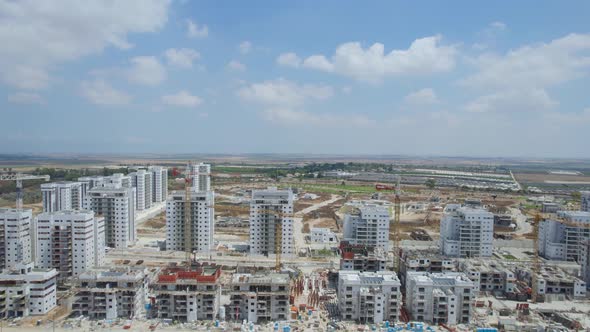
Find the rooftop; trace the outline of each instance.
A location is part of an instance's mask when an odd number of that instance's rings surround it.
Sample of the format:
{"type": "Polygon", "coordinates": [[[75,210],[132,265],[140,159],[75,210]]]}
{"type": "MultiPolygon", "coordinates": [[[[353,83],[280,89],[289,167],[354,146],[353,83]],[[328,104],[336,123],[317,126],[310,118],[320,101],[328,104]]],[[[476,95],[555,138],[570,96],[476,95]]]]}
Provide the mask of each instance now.
{"type": "Polygon", "coordinates": [[[245,274],[241,274],[235,273],[232,278],[232,283],[236,284],[240,283],[247,284],[288,284],[290,281],[290,276],[286,273],[267,273],[245,274]]]}

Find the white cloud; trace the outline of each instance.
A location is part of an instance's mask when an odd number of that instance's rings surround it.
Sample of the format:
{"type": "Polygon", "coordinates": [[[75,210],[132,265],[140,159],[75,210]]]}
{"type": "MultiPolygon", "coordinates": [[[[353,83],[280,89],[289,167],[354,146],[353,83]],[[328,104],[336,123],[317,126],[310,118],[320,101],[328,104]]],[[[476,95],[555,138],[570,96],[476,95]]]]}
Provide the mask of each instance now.
{"type": "Polygon", "coordinates": [[[406,104],[418,106],[421,105],[431,105],[435,104],[439,102],[435,92],[432,88],[426,88],[413,92],[404,97],[404,101],[406,104]]]}
{"type": "Polygon", "coordinates": [[[507,29],[507,25],[503,22],[499,21],[495,21],[495,22],[490,23],[489,27],[493,29],[500,30],[505,30],[507,29]]]}
{"type": "Polygon", "coordinates": [[[581,126],[587,126],[590,122],[590,108],[586,108],[580,112],[567,112],[569,113],[561,112],[547,112],[543,114],[546,123],[553,125],[560,124],[558,125],[581,126]]]}
{"type": "Polygon", "coordinates": [[[185,68],[192,68],[193,64],[193,61],[200,59],[200,53],[195,50],[187,48],[175,49],[171,48],[171,49],[166,50],[164,54],[169,65],[185,68]]]}
{"type": "Polygon", "coordinates": [[[588,75],[590,67],[590,56],[587,55],[590,50],[590,34],[570,34],[566,36],[547,43],[528,45],[509,51],[505,55],[484,54],[470,61],[479,70],[474,74],[461,81],[462,85],[471,87],[490,88],[504,88],[508,86],[514,88],[546,88],[588,75]]]}
{"type": "Polygon", "coordinates": [[[200,25],[195,22],[191,20],[187,20],[187,33],[189,37],[194,38],[203,38],[208,36],[208,31],[209,33],[208,26],[206,25],[200,25]]]}
{"type": "Polygon", "coordinates": [[[200,97],[190,94],[187,90],[182,90],[177,93],[169,95],[165,95],[161,97],[162,103],[173,106],[182,107],[187,107],[192,108],[197,107],[202,104],[202,100],[200,97]]]}
{"type": "Polygon", "coordinates": [[[245,100],[272,106],[279,106],[286,107],[299,106],[308,101],[315,100],[324,100],[332,97],[334,93],[332,87],[327,85],[323,85],[305,84],[301,85],[284,79],[280,79],[272,81],[267,81],[260,83],[255,83],[237,90],[238,96],[245,100]]]}
{"type": "Polygon", "coordinates": [[[81,83],[81,92],[84,97],[93,103],[100,105],[114,106],[121,105],[125,105],[131,103],[132,97],[125,92],[119,91],[103,80],[87,81],[81,83]]]}
{"type": "Polygon", "coordinates": [[[513,90],[482,96],[467,104],[464,109],[469,112],[483,113],[488,112],[533,112],[549,110],[557,106],[559,103],[550,97],[545,90],[539,89],[531,90],[513,90]]]}
{"type": "Polygon", "coordinates": [[[442,37],[438,35],[414,40],[408,49],[402,50],[393,50],[385,55],[384,44],[376,43],[364,50],[359,42],[348,42],[338,46],[333,56],[329,59],[323,55],[313,55],[305,59],[303,66],[308,68],[335,73],[366,82],[378,82],[387,76],[425,74],[449,71],[455,67],[455,56],[457,52],[455,46],[441,44],[442,37]]]}
{"type": "Polygon", "coordinates": [[[325,56],[321,55],[312,55],[304,60],[303,65],[303,66],[307,68],[330,72],[335,70],[334,69],[334,64],[331,63],[325,56]]]}
{"type": "Polygon", "coordinates": [[[284,125],[309,125],[327,127],[367,127],[375,125],[375,122],[363,115],[338,115],[326,113],[320,114],[302,111],[297,111],[286,108],[273,108],[262,111],[263,116],[267,121],[284,125]]]}
{"type": "Polygon", "coordinates": [[[302,59],[296,54],[292,52],[287,52],[289,53],[283,53],[278,56],[276,60],[277,64],[281,65],[282,66],[295,67],[295,68],[299,67],[302,63],[302,59]]]}
{"type": "Polygon", "coordinates": [[[0,1],[0,44],[5,46],[0,47],[0,75],[4,83],[23,89],[42,89],[48,87],[50,80],[50,72],[56,64],[78,59],[84,56],[99,53],[108,47],[126,49],[134,46],[127,41],[128,34],[151,32],[161,29],[167,21],[169,0],[135,0],[108,2],[97,0],[80,1],[76,0],[24,0],[20,1],[0,1]]]}
{"type": "Polygon", "coordinates": [[[242,41],[238,46],[239,52],[243,54],[248,54],[252,49],[252,43],[248,41],[242,41]]]}
{"type": "Polygon", "coordinates": [[[129,81],[138,84],[152,86],[157,85],[166,79],[167,75],[165,67],[160,63],[156,57],[152,56],[139,56],[131,59],[132,68],[127,71],[127,77],[129,81]]]}
{"type": "Polygon", "coordinates": [[[236,60],[231,60],[226,66],[227,69],[235,71],[244,71],[247,69],[246,65],[245,65],[240,62],[236,60]]]}
{"type": "Polygon", "coordinates": [[[314,101],[321,101],[333,97],[334,91],[331,86],[320,84],[299,84],[283,79],[277,79],[279,80],[267,81],[260,83],[256,83],[240,88],[237,93],[240,98],[246,101],[257,103],[263,106],[261,113],[264,120],[283,125],[297,125],[304,124],[316,126],[329,127],[372,126],[374,122],[363,115],[351,114],[314,113],[300,109],[307,104],[314,101]]]}
{"type": "Polygon", "coordinates": [[[19,104],[36,104],[41,105],[45,104],[45,101],[42,96],[36,93],[23,92],[19,92],[8,96],[8,101],[12,103],[19,104]]]}

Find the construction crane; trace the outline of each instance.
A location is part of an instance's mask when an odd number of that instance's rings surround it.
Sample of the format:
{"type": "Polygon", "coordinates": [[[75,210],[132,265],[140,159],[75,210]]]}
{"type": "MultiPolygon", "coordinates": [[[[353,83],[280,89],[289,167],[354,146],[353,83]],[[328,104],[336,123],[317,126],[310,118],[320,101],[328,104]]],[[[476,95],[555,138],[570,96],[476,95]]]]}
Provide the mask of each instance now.
{"type": "Polygon", "coordinates": [[[400,200],[401,188],[401,176],[398,174],[395,188],[394,211],[393,229],[394,233],[393,244],[393,268],[396,273],[400,273],[400,222],[401,204],[400,200]]]}
{"type": "MultiPolygon", "coordinates": [[[[193,177],[193,173],[191,167],[191,162],[187,162],[187,164],[183,180],[184,184],[185,198],[183,218],[184,245],[186,265],[187,270],[190,270],[192,263],[192,211],[191,196],[193,177]]],[[[172,175],[177,176],[182,173],[177,169],[175,167],[172,171],[172,175]]]]}
{"type": "MultiPolygon", "coordinates": [[[[274,227],[274,235],[275,259],[275,269],[278,273],[281,271],[282,239],[282,222],[284,218],[291,218],[294,216],[291,214],[286,214],[279,211],[266,208],[261,212],[265,214],[269,215],[273,217],[274,227]]],[[[240,213],[249,213],[249,208],[241,207],[237,206],[219,205],[220,209],[222,209],[240,213]]]]}
{"type": "MultiPolygon", "coordinates": [[[[400,200],[401,190],[401,176],[397,174],[396,179],[396,184],[395,186],[384,184],[376,183],[374,188],[378,191],[390,190],[394,190],[395,192],[393,215],[394,215],[392,227],[393,233],[393,245],[392,249],[393,257],[393,270],[398,273],[400,269],[400,229],[400,222],[401,204],[400,200]]],[[[391,214],[391,207],[390,212],[391,214]]]]}
{"type": "Polygon", "coordinates": [[[538,212],[535,216],[533,223],[533,245],[534,250],[532,272],[532,282],[531,303],[537,303],[538,287],[538,275],[540,274],[541,264],[539,254],[538,241],[539,243],[539,227],[540,223],[543,219],[538,212]]]}
{"type": "Polygon", "coordinates": [[[18,172],[14,172],[11,168],[4,168],[0,173],[0,181],[16,181],[16,210],[22,210],[23,204],[23,186],[22,181],[29,180],[37,180],[41,179],[45,181],[50,181],[50,175],[39,175],[23,174],[18,172]]]}

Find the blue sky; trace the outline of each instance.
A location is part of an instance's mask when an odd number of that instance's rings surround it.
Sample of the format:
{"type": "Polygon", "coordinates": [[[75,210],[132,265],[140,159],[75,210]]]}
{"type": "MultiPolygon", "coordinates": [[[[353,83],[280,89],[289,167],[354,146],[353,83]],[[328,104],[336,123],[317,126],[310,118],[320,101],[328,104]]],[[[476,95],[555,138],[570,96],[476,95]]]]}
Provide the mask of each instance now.
{"type": "Polygon", "coordinates": [[[587,19],[590,3],[586,1],[452,1],[178,1],[154,0],[96,1],[0,1],[0,153],[147,153],[298,153],[556,157],[589,157],[590,125],[590,25],[587,19]]]}

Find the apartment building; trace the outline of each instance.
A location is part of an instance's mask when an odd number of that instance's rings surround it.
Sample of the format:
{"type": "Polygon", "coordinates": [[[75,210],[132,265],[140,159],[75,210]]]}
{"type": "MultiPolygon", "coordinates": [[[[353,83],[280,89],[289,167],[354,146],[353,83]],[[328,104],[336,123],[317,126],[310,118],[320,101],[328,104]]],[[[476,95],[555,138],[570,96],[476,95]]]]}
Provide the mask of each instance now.
{"type": "Polygon", "coordinates": [[[103,187],[95,187],[88,191],[88,210],[94,211],[96,215],[104,217],[105,233],[105,243],[107,247],[116,248],[125,248],[135,243],[137,235],[135,225],[135,188],[121,187],[117,185],[110,184],[103,187]]]}
{"type": "Polygon", "coordinates": [[[253,190],[250,208],[250,253],[267,256],[275,254],[275,247],[280,240],[281,255],[290,256],[295,254],[293,231],[293,194],[290,189],[284,190],[279,190],[275,187],[271,187],[265,190],[253,190]],[[276,236],[280,236],[279,240],[276,236]]]}
{"type": "Polygon", "coordinates": [[[579,262],[581,269],[581,275],[586,284],[590,286],[590,239],[582,239],[581,244],[580,258],[579,262]]]}
{"type": "Polygon", "coordinates": [[[19,264],[25,264],[33,261],[32,252],[32,245],[33,221],[31,209],[23,209],[19,210],[10,208],[0,208],[0,269],[12,268],[19,264]]]}
{"type": "Polygon", "coordinates": [[[104,218],[95,216],[95,212],[86,210],[72,211],[47,212],[38,215],[35,227],[36,251],[35,258],[37,266],[44,268],[54,268],[59,272],[58,279],[60,281],[77,276],[86,271],[104,264],[105,254],[105,231],[104,218]]]}
{"type": "Polygon", "coordinates": [[[45,315],[56,306],[56,287],[57,271],[54,269],[41,269],[33,268],[33,263],[22,264],[18,263],[9,269],[4,269],[0,274],[0,294],[4,294],[5,308],[4,317],[8,318],[15,317],[25,317],[31,315],[45,315]]]}
{"type": "Polygon", "coordinates": [[[341,313],[342,319],[355,321],[361,323],[374,324],[378,324],[384,321],[389,321],[394,322],[399,320],[402,303],[401,284],[395,272],[389,271],[370,272],[348,271],[340,271],[338,278],[338,307],[341,313]]]}
{"type": "Polygon", "coordinates": [[[341,255],[340,264],[340,270],[347,271],[375,272],[386,270],[387,256],[385,252],[379,248],[361,245],[353,245],[345,241],[340,243],[339,250],[341,255]]]}
{"type": "Polygon", "coordinates": [[[82,273],[76,280],[76,293],[72,308],[73,314],[100,320],[104,319],[109,320],[120,318],[126,319],[137,318],[145,316],[146,293],[148,281],[147,275],[142,269],[138,269],[126,268],[128,269],[93,270],[82,273]]]}
{"type": "Polygon", "coordinates": [[[387,252],[389,248],[389,234],[390,216],[389,211],[386,206],[371,204],[365,204],[353,209],[353,211],[344,215],[343,240],[353,244],[372,246],[377,247],[387,252]]]}
{"type": "Polygon", "coordinates": [[[457,271],[458,263],[458,259],[453,257],[448,257],[439,253],[438,249],[422,249],[418,250],[404,250],[400,258],[400,277],[403,285],[405,285],[406,275],[409,272],[426,272],[430,273],[451,272],[457,271]]]}
{"type": "Polygon", "coordinates": [[[199,191],[207,191],[211,190],[210,183],[211,166],[208,164],[201,163],[195,164],[190,165],[190,171],[192,175],[193,182],[192,183],[193,188],[199,191]]]}
{"type": "Polygon", "coordinates": [[[318,244],[333,244],[338,242],[338,239],[335,233],[333,232],[328,228],[311,228],[310,235],[310,239],[311,243],[318,244]]]}
{"type": "Polygon", "coordinates": [[[136,190],[136,196],[135,200],[136,204],[136,209],[140,211],[148,209],[152,206],[152,173],[142,169],[141,169],[129,174],[131,180],[131,184],[136,190]]]}
{"type": "Polygon", "coordinates": [[[152,175],[151,185],[152,191],[152,195],[151,193],[153,203],[158,203],[166,201],[168,194],[168,176],[167,169],[163,167],[159,166],[149,166],[148,170],[152,175]]]}
{"type": "Polygon", "coordinates": [[[511,268],[505,266],[496,260],[469,259],[461,262],[460,266],[460,270],[466,274],[475,284],[474,294],[476,295],[480,292],[487,292],[503,294],[506,293],[512,293],[517,291],[517,282],[516,275],[511,268]]]}
{"type": "Polygon", "coordinates": [[[69,181],[59,181],[61,182],[45,183],[41,184],[42,200],[43,212],[54,212],[64,210],[78,210],[82,209],[84,204],[85,194],[82,187],[82,183],[69,181]]]}
{"type": "Polygon", "coordinates": [[[557,219],[547,219],[542,221],[539,226],[539,238],[538,245],[539,254],[544,257],[551,260],[564,260],[578,262],[582,251],[581,241],[590,238],[590,212],[582,211],[557,211],[557,219]]]}
{"type": "Polygon", "coordinates": [[[581,210],[586,212],[590,212],[590,191],[581,191],[581,210]]]}
{"type": "Polygon", "coordinates": [[[406,278],[406,308],[413,319],[419,321],[423,321],[438,325],[442,323],[452,325],[469,323],[472,309],[472,302],[474,295],[475,284],[466,274],[458,272],[445,272],[439,273],[417,272],[408,272],[406,278]]]}
{"type": "MultiPolygon", "coordinates": [[[[542,296],[555,295],[563,295],[575,298],[584,298],[586,295],[586,282],[576,276],[571,275],[565,272],[560,267],[546,265],[542,265],[539,274],[537,274],[537,283],[538,295],[542,296]]],[[[516,278],[525,282],[532,287],[532,275],[533,271],[530,264],[522,264],[515,266],[514,271],[516,278]]]]}
{"type": "Polygon", "coordinates": [[[185,268],[169,268],[162,271],[150,286],[150,293],[154,296],[152,300],[152,312],[150,316],[154,318],[165,319],[171,319],[183,322],[189,322],[199,320],[212,320],[216,318],[218,314],[220,305],[221,289],[220,277],[221,273],[221,267],[212,265],[201,265],[203,266],[194,267],[189,271],[185,268]]]}
{"type": "Polygon", "coordinates": [[[289,319],[289,309],[290,281],[289,274],[285,273],[262,273],[251,274],[237,273],[233,275],[229,291],[230,303],[226,308],[227,319],[241,321],[246,320],[253,323],[260,323],[264,322],[285,320],[289,319]]]}
{"type": "Polygon", "coordinates": [[[475,257],[491,257],[493,249],[493,235],[494,217],[492,213],[480,208],[462,207],[457,204],[448,204],[445,208],[440,227],[440,252],[448,256],[468,258],[475,257]]]}
{"type": "MultiPolygon", "coordinates": [[[[192,187],[190,205],[191,212],[191,250],[201,253],[207,253],[214,249],[214,242],[213,238],[214,232],[214,193],[211,191],[198,191],[192,187]]],[[[185,243],[184,234],[185,230],[184,223],[184,214],[187,204],[186,199],[186,195],[184,191],[173,191],[166,201],[166,249],[170,250],[185,251],[185,243]]]]}

